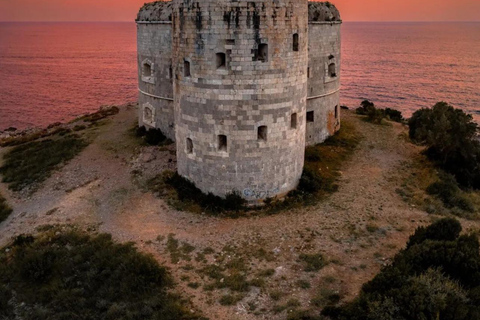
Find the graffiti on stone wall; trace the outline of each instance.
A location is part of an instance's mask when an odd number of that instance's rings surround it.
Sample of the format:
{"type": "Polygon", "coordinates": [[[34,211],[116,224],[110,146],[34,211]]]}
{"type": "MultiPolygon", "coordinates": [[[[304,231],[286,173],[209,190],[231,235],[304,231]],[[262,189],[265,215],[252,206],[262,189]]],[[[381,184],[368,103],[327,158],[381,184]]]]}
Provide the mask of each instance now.
{"type": "Polygon", "coordinates": [[[270,190],[255,190],[247,188],[243,190],[243,194],[246,198],[255,199],[265,199],[270,198],[275,196],[279,193],[280,189],[279,188],[275,188],[270,190]]]}

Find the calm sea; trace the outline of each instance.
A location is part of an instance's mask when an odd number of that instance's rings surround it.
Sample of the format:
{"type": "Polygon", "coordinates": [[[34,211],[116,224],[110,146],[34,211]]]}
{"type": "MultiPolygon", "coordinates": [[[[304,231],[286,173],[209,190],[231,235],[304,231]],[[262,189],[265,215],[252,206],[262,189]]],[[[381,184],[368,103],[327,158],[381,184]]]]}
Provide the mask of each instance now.
{"type": "MultiPolygon", "coordinates": [[[[80,114],[96,110],[102,105],[119,104],[136,100],[136,28],[134,23],[0,23],[0,130],[12,126],[19,128],[35,126],[45,126],[53,122],[69,120],[80,114]]],[[[357,106],[362,99],[370,99],[379,107],[396,108],[409,115],[418,108],[432,106],[436,101],[444,100],[473,114],[480,122],[480,23],[343,23],[342,103],[351,107],[357,106]]]]}

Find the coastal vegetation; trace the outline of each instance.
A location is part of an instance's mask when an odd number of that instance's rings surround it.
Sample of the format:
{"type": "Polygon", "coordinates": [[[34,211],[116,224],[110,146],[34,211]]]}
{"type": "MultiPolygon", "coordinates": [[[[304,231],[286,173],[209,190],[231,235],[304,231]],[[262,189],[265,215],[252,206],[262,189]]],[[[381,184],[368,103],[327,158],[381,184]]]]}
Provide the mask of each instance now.
{"type": "Polygon", "coordinates": [[[5,154],[3,158],[3,163],[0,168],[0,172],[3,182],[8,184],[9,190],[18,191],[42,182],[49,177],[58,166],[72,159],[89,144],[88,142],[76,134],[70,134],[62,137],[55,137],[50,139],[35,141],[14,147],[5,154]]]}
{"type": "Polygon", "coordinates": [[[6,200],[0,193],[0,222],[2,222],[7,219],[10,214],[11,214],[12,210],[8,205],[6,200]]]}
{"type": "Polygon", "coordinates": [[[389,108],[383,109],[376,108],[374,103],[368,100],[365,100],[361,102],[361,106],[356,109],[356,114],[362,115],[366,115],[368,120],[373,123],[381,124],[383,119],[386,119],[392,121],[401,123],[405,120],[403,117],[401,112],[397,110],[389,108]]]}
{"type": "Polygon", "coordinates": [[[135,135],[136,137],[141,139],[145,144],[155,146],[161,146],[170,144],[174,143],[169,139],[168,139],[160,129],[151,129],[147,130],[145,126],[141,126],[141,127],[136,126],[134,129],[135,135]]]}
{"type": "Polygon", "coordinates": [[[425,153],[429,159],[433,161],[436,165],[454,176],[456,180],[462,187],[480,189],[480,143],[477,137],[479,127],[473,120],[472,116],[467,114],[460,109],[456,109],[444,102],[440,102],[431,108],[423,108],[415,112],[408,122],[409,126],[409,136],[415,143],[426,146],[425,153]]]}
{"type": "Polygon", "coordinates": [[[438,221],[427,227],[420,227],[410,238],[405,249],[401,251],[393,258],[393,262],[387,266],[371,281],[364,285],[359,296],[352,302],[339,307],[330,306],[325,308],[322,313],[332,319],[344,320],[384,320],[388,319],[409,320],[433,320],[442,319],[449,320],[480,319],[480,262],[479,241],[476,235],[461,235],[462,228],[458,220],[446,218],[438,221]]]}
{"type": "Polygon", "coordinates": [[[173,282],[167,270],[159,265],[152,256],[139,253],[132,243],[120,244],[113,242],[111,236],[106,234],[90,235],[68,227],[46,227],[37,236],[23,235],[16,237],[12,244],[0,251],[0,309],[3,317],[10,319],[19,317],[23,319],[90,319],[163,319],[167,320],[202,319],[186,308],[190,304],[180,297],[169,292],[173,282]]]}

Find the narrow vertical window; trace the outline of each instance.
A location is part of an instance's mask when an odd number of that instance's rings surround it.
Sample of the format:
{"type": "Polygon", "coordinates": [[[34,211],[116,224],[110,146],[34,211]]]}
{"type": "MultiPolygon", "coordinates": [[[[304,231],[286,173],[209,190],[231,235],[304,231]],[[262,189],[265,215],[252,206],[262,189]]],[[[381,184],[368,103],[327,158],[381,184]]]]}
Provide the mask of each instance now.
{"type": "Polygon", "coordinates": [[[330,77],[336,77],[336,67],[335,63],[330,63],[328,67],[329,78],[330,77]]]}
{"type": "Polygon", "coordinates": [[[262,126],[258,127],[258,133],[257,131],[258,140],[261,141],[267,141],[267,126],[262,126]]]}
{"type": "Polygon", "coordinates": [[[173,69],[171,64],[169,67],[169,79],[173,79],[173,69]]]}
{"type": "Polygon", "coordinates": [[[307,78],[310,78],[310,67],[308,67],[307,70],[307,78]]]}
{"type": "Polygon", "coordinates": [[[293,113],[291,116],[291,127],[292,129],[296,129],[297,127],[297,113],[293,113]]]}
{"type": "Polygon", "coordinates": [[[294,33],[296,34],[293,34],[293,51],[299,51],[299,37],[298,33],[294,33]]]}
{"type": "Polygon", "coordinates": [[[338,106],[339,105],[335,106],[335,118],[338,119],[338,106]]]}
{"type": "Polygon", "coordinates": [[[308,112],[307,113],[307,122],[311,122],[310,123],[314,122],[314,111],[310,111],[308,112]]]}
{"type": "Polygon", "coordinates": [[[186,150],[187,154],[192,154],[193,152],[193,141],[189,138],[187,138],[186,141],[186,150]]]}
{"type": "Polygon", "coordinates": [[[258,50],[258,60],[263,62],[267,62],[268,60],[268,44],[260,44],[258,50]]]}
{"type": "Polygon", "coordinates": [[[216,56],[216,68],[219,69],[224,69],[226,66],[226,54],[224,53],[217,53],[216,56]]]}
{"type": "Polygon", "coordinates": [[[227,136],[225,135],[218,135],[218,150],[226,152],[227,150],[227,136]]]}
{"type": "Polygon", "coordinates": [[[184,60],[184,75],[185,77],[189,77],[191,76],[190,63],[189,61],[184,60]]]}
{"type": "Polygon", "coordinates": [[[144,63],[143,66],[143,76],[147,77],[151,77],[152,75],[152,68],[150,63],[144,63]]]}

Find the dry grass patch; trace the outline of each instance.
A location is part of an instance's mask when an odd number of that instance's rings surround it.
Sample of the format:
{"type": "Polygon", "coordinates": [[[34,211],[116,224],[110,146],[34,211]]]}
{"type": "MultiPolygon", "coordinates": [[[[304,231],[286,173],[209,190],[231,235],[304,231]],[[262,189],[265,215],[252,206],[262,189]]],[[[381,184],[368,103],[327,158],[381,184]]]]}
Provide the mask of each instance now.
{"type": "Polygon", "coordinates": [[[4,162],[0,168],[0,172],[3,177],[3,182],[8,184],[9,189],[15,191],[19,191],[25,188],[42,182],[48,178],[55,169],[72,159],[88,145],[88,142],[77,135],[68,135],[68,136],[39,141],[35,141],[15,147],[5,154],[3,158],[4,162]]]}
{"type": "Polygon", "coordinates": [[[2,222],[8,218],[8,217],[12,212],[12,210],[8,205],[5,198],[0,194],[0,222],[2,222]]]}

